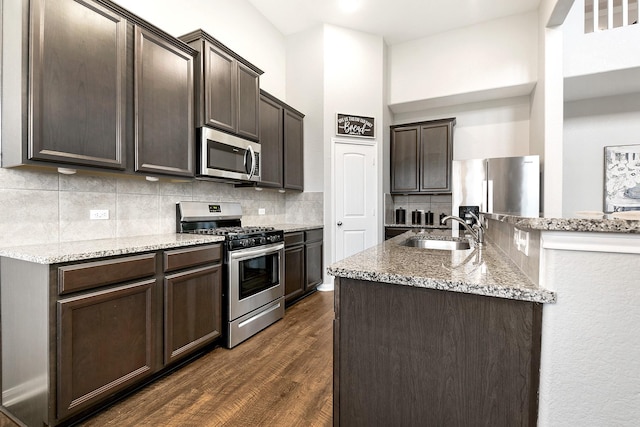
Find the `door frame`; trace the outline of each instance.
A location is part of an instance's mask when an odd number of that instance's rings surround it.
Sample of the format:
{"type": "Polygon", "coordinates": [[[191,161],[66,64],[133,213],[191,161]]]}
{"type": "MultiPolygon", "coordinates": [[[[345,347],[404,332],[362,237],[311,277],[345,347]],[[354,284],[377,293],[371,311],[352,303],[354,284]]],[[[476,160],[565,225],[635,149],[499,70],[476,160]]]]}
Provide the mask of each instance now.
{"type": "MultiPolygon", "coordinates": [[[[379,142],[377,139],[367,139],[345,138],[331,137],[331,155],[330,176],[331,194],[330,203],[329,228],[328,232],[331,237],[331,245],[326,245],[330,247],[330,264],[335,262],[337,238],[335,240],[336,228],[336,194],[335,168],[336,144],[372,146],[376,148],[374,152],[376,168],[376,174],[379,173],[379,157],[378,153],[379,149],[377,146],[379,142]]],[[[376,177],[375,184],[375,202],[377,217],[380,217],[380,198],[378,177],[376,177]]],[[[379,227],[375,227],[375,233],[374,240],[379,242],[379,227]]],[[[332,284],[333,282],[333,276],[328,276],[332,284]]]]}

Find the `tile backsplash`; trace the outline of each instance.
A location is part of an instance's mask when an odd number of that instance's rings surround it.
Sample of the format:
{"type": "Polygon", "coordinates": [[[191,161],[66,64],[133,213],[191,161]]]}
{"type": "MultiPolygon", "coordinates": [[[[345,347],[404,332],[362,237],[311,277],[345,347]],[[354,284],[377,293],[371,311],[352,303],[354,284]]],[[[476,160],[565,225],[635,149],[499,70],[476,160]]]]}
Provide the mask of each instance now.
{"type": "Polygon", "coordinates": [[[452,209],[452,199],[451,195],[397,195],[385,194],[385,224],[395,224],[395,210],[398,208],[404,208],[406,211],[406,224],[411,224],[411,212],[415,210],[423,210],[426,212],[431,211],[434,215],[434,222],[437,222],[440,214],[451,215],[452,209]]]}
{"type": "Polygon", "coordinates": [[[80,173],[73,175],[61,175],[54,171],[22,169],[0,169],[0,246],[31,244],[168,233],[175,233],[175,203],[179,201],[238,201],[243,208],[243,224],[262,225],[284,223],[306,223],[321,224],[323,217],[323,193],[280,192],[267,189],[258,192],[253,188],[237,188],[230,184],[196,180],[187,182],[147,181],[142,177],[97,176],[80,173]],[[109,211],[109,220],[89,220],[90,209],[103,209],[109,211]],[[258,209],[265,209],[265,215],[258,215],[258,209]]]}

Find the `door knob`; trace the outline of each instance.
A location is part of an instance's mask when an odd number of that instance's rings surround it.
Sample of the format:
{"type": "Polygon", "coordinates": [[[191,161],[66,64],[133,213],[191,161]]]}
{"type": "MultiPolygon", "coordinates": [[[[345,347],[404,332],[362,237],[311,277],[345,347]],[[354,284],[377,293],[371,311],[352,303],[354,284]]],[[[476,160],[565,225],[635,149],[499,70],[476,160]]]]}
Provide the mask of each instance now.
{"type": "Polygon", "coordinates": [[[336,224],[339,226],[342,226],[342,221],[340,221],[336,224]]]}

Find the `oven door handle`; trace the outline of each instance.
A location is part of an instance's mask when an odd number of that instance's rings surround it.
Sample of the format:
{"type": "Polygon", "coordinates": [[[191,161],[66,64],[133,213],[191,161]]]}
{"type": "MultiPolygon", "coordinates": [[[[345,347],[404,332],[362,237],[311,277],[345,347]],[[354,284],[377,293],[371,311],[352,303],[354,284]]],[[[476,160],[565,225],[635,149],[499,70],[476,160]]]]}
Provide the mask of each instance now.
{"type": "Polygon", "coordinates": [[[254,250],[244,249],[239,250],[234,252],[229,252],[230,260],[235,260],[239,259],[252,258],[259,256],[266,255],[277,252],[284,249],[284,243],[280,243],[273,246],[269,246],[267,247],[263,246],[254,250]]]}

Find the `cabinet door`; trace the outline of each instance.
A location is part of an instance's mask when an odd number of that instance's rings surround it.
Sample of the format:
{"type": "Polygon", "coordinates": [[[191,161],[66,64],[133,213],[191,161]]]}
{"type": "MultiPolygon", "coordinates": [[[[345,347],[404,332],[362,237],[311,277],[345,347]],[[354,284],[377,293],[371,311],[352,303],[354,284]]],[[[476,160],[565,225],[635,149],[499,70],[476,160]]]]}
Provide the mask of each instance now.
{"type": "Polygon", "coordinates": [[[237,82],[236,61],[230,56],[219,50],[209,42],[205,42],[205,73],[204,77],[205,95],[204,104],[205,124],[235,133],[237,126],[236,120],[237,116],[237,107],[236,103],[237,97],[237,82]]]}
{"type": "Polygon", "coordinates": [[[165,340],[164,363],[168,364],[185,356],[220,336],[222,327],[221,302],[221,265],[215,265],[186,271],[166,276],[164,284],[165,288],[165,340]]]}
{"type": "Polygon", "coordinates": [[[193,91],[193,57],[144,29],[136,26],[135,39],[135,130],[135,155],[136,171],[158,173],[182,176],[194,176],[194,143],[195,133],[193,115],[194,98],[193,91]]]}
{"type": "Polygon", "coordinates": [[[391,136],[391,163],[390,167],[391,175],[391,192],[400,193],[419,192],[418,172],[419,142],[420,129],[416,126],[411,127],[397,128],[392,129],[391,136]]]}
{"type": "Polygon", "coordinates": [[[402,234],[413,229],[409,228],[403,228],[389,227],[385,227],[385,240],[387,240],[402,234]]]}
{"type": "Polygon", "coordinates": [[[261,185],[283,188],[283,144],[282,137],[283,109],[279,104],[266,97],[262,96],[260,100],[260,136],[259,141],[261,145],[261,185]]]}
{"type": "Polygon", "coordinates": [[[304,262],[304,245],[300,245],[285,249],[285,302],[289,302],[299,297],[303,294],[305,289],[304,262]]]}
{"type": "Polygon", "coordinates": [[[284,188],[303,191],[304,189],[304,169],[303,146],[304,142],[303,131],[303,118],[291,111],[284,109],[284,124],[284,188]]]}
{"type": "Polygon", "coordinates": [[[52,1],[36,0],[31,3],[31,57],[30,70],[31,80],[30,103],[32,122],[30,128],[28,158],[35,160],[41,160],[118,169],[124,169],[125,164],[126,96],[126,20],[92,0],[68,0],[52,1]]]}
{"type": "Polygon", "coordinates": [[[305,272],[306,276],[305,291],[308,292],[314,289],[323,282],[323,244],[322,240],[317,242],[307,243],[305,250],[305,272]]]}
{"type": "Polygon", "coordinates": [[[451,188],[450,184],[452,153],[451,124],[440,124],[431,126],[422,126],[420,137],[421,152],[420,163],[420,190],[423,192],[450,192],[451,188]]]}
{"type": "Polygon", "coordinates": [[[237,131],[238,135],[254,140],[258,140],[259,136],[259,118],[260,112],[259,101],[260,97],[259,90],[259,74],[258,74],[238,61],[237,65],[238,105],[237,131]]]}
{"type": "Polygon", "coordinates": [[[57,304],[58,325],[57,380],[57,415],[60,419],[86,408],[106,397],[135,383],[153,372],[152,364],[155,357],[153,350],[153,317],[152,290],[156,280],[148,280],[132,284],[60,300],[57,304]]]}

